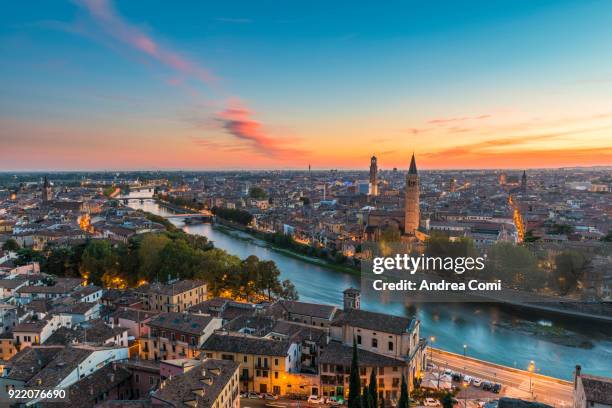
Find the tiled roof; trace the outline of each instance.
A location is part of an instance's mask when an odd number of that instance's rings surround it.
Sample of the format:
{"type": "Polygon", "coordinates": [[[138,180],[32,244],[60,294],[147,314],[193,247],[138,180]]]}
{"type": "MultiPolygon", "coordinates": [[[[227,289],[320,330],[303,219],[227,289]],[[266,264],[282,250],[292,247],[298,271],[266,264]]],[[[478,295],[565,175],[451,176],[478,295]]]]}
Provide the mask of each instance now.
{"type": "Polygon", "coordinates": [[[331,319],[336,311],[337,309],[335,306],[312,303],[301,302],[297,301],[280,300],[269,308],[271,313],[285,312],[291,314],[295,314],[314,317],[314,318],[327,319],[331,319]]]}
{"type": "Polygon", "coordinates": [[[200,335],[214,318],[211,316],[196,315],[181,313],[170,312],[168,313],[161,313],[157,316],[147,323],[150,327],[154,327],[178,331],[184,333],[200,335]]]}
{"type": "Polygon", "coordinates": [[[410,318],[397,316],[358,309],[349,309],[341,311],[337,314],[332,323],[333,326],[341,326],[345,324],[355,327],[388,333],[399,334],[408,332],[414,325],[414,319],[410,318]]]}
{"type": "Polygon", "coordinates": [[[28,347],[14,355],[9,361],[5,369],[8,373],[6,377],[14,380],[27,381],[31,378],[55,358],[55,356],[63,350],[64,346],[49,347],[43,346],[41,347],[28,347]]]}
{"type": "Polygon", "coordinates": [[[222,351],[236,353],[257,355],[276,356],[286,356],[291,345],[290,341],[280,341],[264,338],[260,338],[236,335],[216,334],[212,334],[209,338],[202,346],[202,350],[207,351],[222,351]]]}
{"type": "Polygon", "coordinates": [[[222,391],[231,380],[239,366],[239,364],[233,361],[208,359],[203,361],[201,365],[193,368],[185,373],[177,375],[166,381],[165,385],[160,390],[156,391],[152,398],[161,400],[175,407],[185,407],[196,406],[204,408],[211,407],[222,391]]]}
{"type": "MultiPolygon", "coordinates": [[[[350,366],[352,361],[352,356],[353,350],[352,346],[348,346],[338,342],[330,342],[322,351],[319,360],[320,363],[325,364],[334,364],[346,366],[350,366]]],[[[365,366],[374,366],[381,367],[400,366],[405,365],[404,361],[358,348],[358,360],[360,365],[365,366]]]]}
{"type": "Polygon", "coordinates": [[[612,405],[612,378],[583,374],[580,376],[586,397],[587,401],[603,404],[612,405]]]}

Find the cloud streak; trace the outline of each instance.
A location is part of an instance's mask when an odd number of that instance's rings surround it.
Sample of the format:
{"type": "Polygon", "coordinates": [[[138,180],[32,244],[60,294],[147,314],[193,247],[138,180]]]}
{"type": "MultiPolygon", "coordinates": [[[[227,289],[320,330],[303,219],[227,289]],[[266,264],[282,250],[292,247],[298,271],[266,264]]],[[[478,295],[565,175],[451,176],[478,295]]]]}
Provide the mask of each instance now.
{"type": "Polygon", "coordinates": [[[207,84],[215,83],[216,79],[211,72],[176,52],[161,45],[155,40],[141,29],[127,22],[118,14],[110,1],[106,0],[77,0],[77,4],[84,8],[89,14],[98,27],[107,35],[119,42],[132,48],[163,64],[163,65],[189,77],[195,78],[207,84]]]}
{"type": "Polygon", "coordinates": [[[270,137],[262,130],[262,124],[252,118],[253,113],[237,101],[231,101],[226,109],[217,114],[216,119],[227,133],[242,141],[250,142],[261,154],[274,157],[285,156],[303,156],[306,152],[302,150],[286,147],[287,141],[282,139],[270,137]]]}

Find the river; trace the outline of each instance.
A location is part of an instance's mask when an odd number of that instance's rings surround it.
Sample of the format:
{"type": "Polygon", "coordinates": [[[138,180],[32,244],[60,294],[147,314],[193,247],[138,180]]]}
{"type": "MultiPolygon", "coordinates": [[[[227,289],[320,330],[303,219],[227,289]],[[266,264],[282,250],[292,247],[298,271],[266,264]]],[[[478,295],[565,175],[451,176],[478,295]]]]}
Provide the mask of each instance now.
{"type": "MultiPolygon", "coordinates": [[[[612,376],[612,326],[595,322],[552,316],[544,316],[536,312],[507,310],[493,304],[451,303],[442,304],[426,303],[408,307],[399,302],[382,302],[378,299],[363,297],[362,309],[398,315],[415,316],[421,321],[421,337],[435,336],[435,346],[457,353],[465,353],[470,356],[508,366],[526,369],[531,359],[535,361],[537,371],[546,375],[571,380],[575,365],[580,363],[585,373],[612,376]],[[533,333],[534,327],[538,331],[543,328],[575,338],[588,339],[590,347],[576,347],[568,346],[533,333]]],[[[219,230],[208,224],[185,225],[181,219],[172,218],[172,222],[189,233],[206,236],[216,247],[243,258],[252,255],[275,262],[280,270],[282,279],[290,279],[296,287],[301,301],[338,305],[342,306],[342,291],[349,287],[360,287],[359,277],[292,257],[270,248],[267,244],[241,232],[228,232],[219,230]]],[[[152,200],[130,200],[129,206],[163,216],[171,215],[171,211],[160,206],[152,200]]]]}

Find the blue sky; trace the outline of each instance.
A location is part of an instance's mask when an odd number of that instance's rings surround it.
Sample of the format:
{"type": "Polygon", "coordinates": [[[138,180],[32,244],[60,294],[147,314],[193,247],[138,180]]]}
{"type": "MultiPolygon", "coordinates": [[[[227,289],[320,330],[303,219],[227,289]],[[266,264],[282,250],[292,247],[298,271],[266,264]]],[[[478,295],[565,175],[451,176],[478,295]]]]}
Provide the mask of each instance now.
{"type": "Polygon", "coordinates": [[[0,18],[0,122],[0,143],[6,147],[0,170],[46,168],[236,168],[246,164],[258,168],[297,168],[312,162],[315,167],[359,167],[374,152],[390,167],[407,165],[409,153],[415,148],[426,167],[441,167],[440,158],[453,153],[448,163],[454,167],[473,167],[474,157],[482,157],[483,166],[532,167],[581,164],[611,164],[612,92],[612,1],[407,1],[375,2],[285,1],[197,2],[81,0],[77,1],[8,2],[0,18]],[[547,146],[552,146],[558,161],[538,159],[547,146]],[[582,155],[571,153],[573,145],[585,149],[582,155]],[[490,149],[497,139],[506,148],[490,149]],[[516,156],[517,149],[527,152],[522,158],[516,156]]]}

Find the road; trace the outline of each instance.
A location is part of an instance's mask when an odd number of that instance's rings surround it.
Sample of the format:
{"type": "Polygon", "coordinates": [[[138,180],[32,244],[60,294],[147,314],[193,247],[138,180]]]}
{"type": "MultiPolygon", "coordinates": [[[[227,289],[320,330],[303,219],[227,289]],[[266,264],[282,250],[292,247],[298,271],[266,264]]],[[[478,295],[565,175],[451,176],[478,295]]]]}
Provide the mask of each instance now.
{"type": "MultiPolygon", "coordinates": [[[[499,396],[504,396],[539,401],[557,407],[572,407],[573,393],[572,383],[545,376],[494,364],[437,349],[429,349],[427,357],[428,361],[432,361],[441,370],[447,369],[502,384],[503,388],[499,396]]],[[[478,393],[478,389],[471,387],[468,392],[478,393]]]]}

